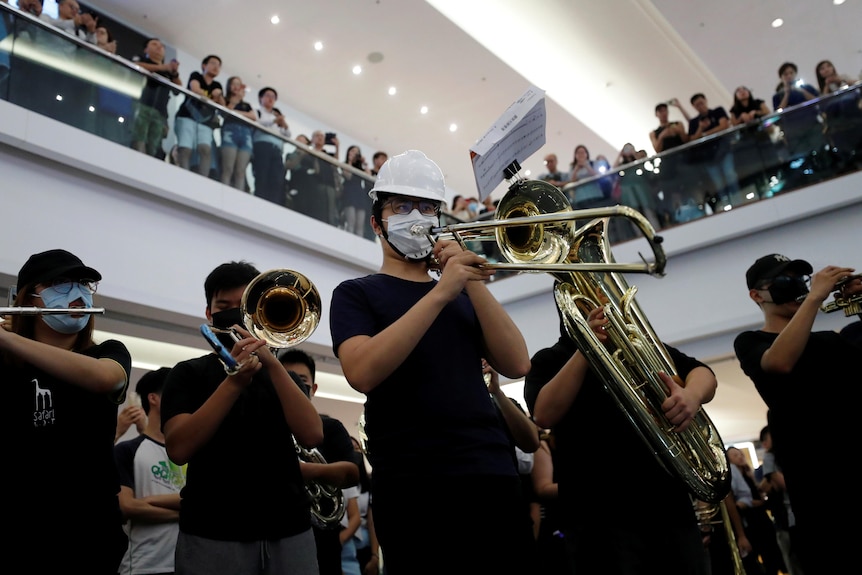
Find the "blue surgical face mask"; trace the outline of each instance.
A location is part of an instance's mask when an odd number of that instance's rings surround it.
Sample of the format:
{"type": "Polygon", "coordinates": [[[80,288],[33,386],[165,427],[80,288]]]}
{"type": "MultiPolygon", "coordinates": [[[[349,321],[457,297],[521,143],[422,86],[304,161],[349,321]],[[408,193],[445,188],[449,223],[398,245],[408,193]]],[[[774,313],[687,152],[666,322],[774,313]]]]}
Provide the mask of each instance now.
{"type": "MultiPolygon", "coordinates": [[[[80,299],[87,308],[93,307],[93,301],[92,294],[85,292],[77,282],[72,282],[72,286],[68,293],[62,293],[53,287],[43,289],[39,295],[45,307],[58,309],[69,308],[71,303],[80,299]]],[[[70,314],[42,314],[42,319],[47,325],[59,333],[68,334],[78,333],[85,328],[90,318],[90,314],[85,314],[80,317],[74,317],[70,314]]]]}

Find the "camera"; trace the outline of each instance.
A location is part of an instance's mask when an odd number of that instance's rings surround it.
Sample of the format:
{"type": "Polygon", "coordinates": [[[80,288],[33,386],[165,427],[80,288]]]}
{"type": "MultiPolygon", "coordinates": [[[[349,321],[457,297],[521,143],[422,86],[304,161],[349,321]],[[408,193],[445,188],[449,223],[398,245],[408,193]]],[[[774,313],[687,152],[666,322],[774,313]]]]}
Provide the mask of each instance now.
{"type": "Polygon", "coordinates": [[[334,141],[337,136],[336,133],[332,132],[327,132],[326,131],[325,136],[324,144],[330,145],[334,145],[335,143],[334,141]]]}

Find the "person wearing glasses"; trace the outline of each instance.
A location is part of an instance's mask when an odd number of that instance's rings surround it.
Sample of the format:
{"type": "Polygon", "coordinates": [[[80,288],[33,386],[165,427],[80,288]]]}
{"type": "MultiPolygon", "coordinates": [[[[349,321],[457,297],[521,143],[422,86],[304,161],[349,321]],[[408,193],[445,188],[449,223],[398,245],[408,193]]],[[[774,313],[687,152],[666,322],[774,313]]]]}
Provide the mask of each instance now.
{"type": "MultiPolygon", "coordinates": [[[[6,543],[6,557],[34,573],[83,572],[106,575],[115,575],[127,544],[118,499],[120,488],[113,452],[118,407],[124,400],[131,368],[131,355],[123,343],[111,339],[98,343],[94,340],[95,314],[66,312],[51,314],[13,313],[5,317],[0,330],[0,375],[4,391],[4,418],[7,441],[6,447],[15,505],[8,506],[6,515],[15,527],[6,543]]],[[[17,274],[17,293],[12,306],[22,308],[91,308],[101,274],[67,250],[53,249],[31,255],[17,274]]]]}
{"type": "Polygon", "coordinates": [[[330,324],[333,347],[349,385],[366,396],[365,413],[369,460],[373,468],[374,524],[388,575],[411,573],[427,569],[428,549],[444,536],[450,572],[531,572],[533,536],[508,435],[489,397],[482,370],[482,358],[504,377],[520,378],[530,369],[529,355],[521,332],[485,285],[495,270],[482,267],[486,260],[451,240],[433,241],[427,231],[437,226],[445,193],[443,171],[421,151],[409,150],[384,162],[369,194],[372,200],[371,226],[380,239],[383,260],[378,273],[342,282],[334,290],[331,301],[330,324]],[[440,532],[438,523],[417,517],[417,494],[422,508],[448,520],[445,532],[440,532]],[[431,277],[432,268],[440,271],[438,278],[431,277]],[[417,492],[417,484],[431,487],[417,492]]]}
{"type": "Polygon", "coordinates": [[[814,267],[808,261],[770,253],[758,259],[745,273],[749,296],[760,308],[764,317],[763,327],[736,335],[734,349],[743,371],[752,381],[768,408],[768,422],[776,464],[781,467],[795,517],[799,559],[806,575],[841,572],[843,565],[856,564],[855,537],[857,522],[854,514],[837,512],[823,497],[832,490],[832,479],[821,472],[822,467],[811,463],[811,456],[831,465],[841,465],[856,449],[858,406],[862,401],[862,382],[858,376],[862,367],[862,349],[834,331],[813,331],[814,324],[823,303],[838,282],[854,272],[853,268],[829,265],[810,277],[814,267]],[[823,437],[823,430],[828,428],[828,437],[823,437]]]}

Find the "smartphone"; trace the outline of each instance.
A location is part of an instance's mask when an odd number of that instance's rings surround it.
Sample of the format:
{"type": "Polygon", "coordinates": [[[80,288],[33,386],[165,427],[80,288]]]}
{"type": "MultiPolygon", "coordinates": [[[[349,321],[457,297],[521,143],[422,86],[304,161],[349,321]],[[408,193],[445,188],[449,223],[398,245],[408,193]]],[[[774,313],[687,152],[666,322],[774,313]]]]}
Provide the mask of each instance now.
{"type": "Polygon", "coordinates": [[[231,355],[229,351],[219,339],[208,324],[201,324],[200,329],[201,333],[221,360],[225,367],[225,371],[229,374],[236,373],[239,369],[239,364],[235,358],[231,355]]]}
{"type": "Polygon", "coordinates": [[[334,145],[334,140],[337,136],[336,133],[332,132],[326,132],[325,135],[325,139],[324,143],[334,145]]]}

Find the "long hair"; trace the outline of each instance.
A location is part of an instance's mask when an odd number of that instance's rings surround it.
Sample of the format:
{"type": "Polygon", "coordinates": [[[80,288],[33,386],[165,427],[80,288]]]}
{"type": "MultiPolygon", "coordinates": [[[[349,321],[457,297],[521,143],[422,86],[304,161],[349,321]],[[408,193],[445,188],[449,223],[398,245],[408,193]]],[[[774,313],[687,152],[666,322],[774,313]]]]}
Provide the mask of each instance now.
{"type": "Polygon", "coordinates": [[[818,62],[815,68],[815,72],[820,92],[823,93],[826,86],[826,78],[820,74],[820,69],[821,65],[825,64],[829,64],[836,72],[834,64],[829,60],[823,60],[818,62]]]}

